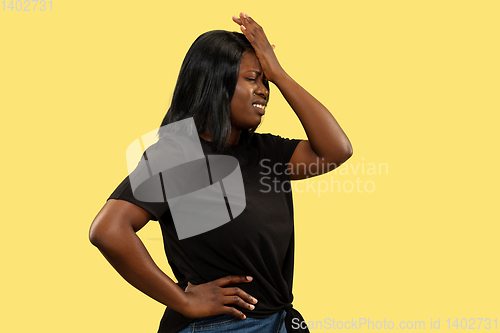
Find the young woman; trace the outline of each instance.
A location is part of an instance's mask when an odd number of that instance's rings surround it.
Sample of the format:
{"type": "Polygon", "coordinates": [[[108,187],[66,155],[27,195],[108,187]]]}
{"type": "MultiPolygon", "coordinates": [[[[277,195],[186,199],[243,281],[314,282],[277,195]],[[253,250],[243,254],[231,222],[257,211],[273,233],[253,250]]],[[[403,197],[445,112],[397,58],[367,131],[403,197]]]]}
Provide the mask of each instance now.
{"type": "Polygon", "coordinates": [[[135,287],[167,307],[158,332],[191,332],[199,330],[206,332],[301,332],[308,331],[299,312],[292,307],[292,285],[294,254],[293,208],[290,181],[315,176],[332,170],[346,161],[352,154],[352,148],[349,140],[331,113],[318,101],[290,77],[280,65],[262,28],[248,15],[242,13],[233,19],[243,32],[211,31],[203,34],[193,43],[184,60],[174,92],[171,105],[163,121],[159,134],[161,140],[164,126],[190,117],[194,118],[204,155],[230,155],[238,160],[244,185],[246,205],[243,212],[218,228],[187,238],[179,239],[168,204],[142,201],[135,199],[128,176],[116,189],[96,217],[90,229],[90,240],[122,276],[135,287]],[[303,125],[309,140],[286,139],[276,135],[255,133],[269,101],[269,81],[277,86],[303,125]],[[178,282],[174,282],[156,266],[136,233],[150,220],[160,221],[166,254],[173,272],[178,282]]]}

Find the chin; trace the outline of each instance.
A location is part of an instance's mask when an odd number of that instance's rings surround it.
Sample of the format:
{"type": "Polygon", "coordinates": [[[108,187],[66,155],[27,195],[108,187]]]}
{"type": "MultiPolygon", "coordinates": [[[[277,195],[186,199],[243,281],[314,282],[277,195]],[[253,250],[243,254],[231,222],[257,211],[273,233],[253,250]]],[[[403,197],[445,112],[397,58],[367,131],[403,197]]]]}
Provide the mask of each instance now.
{"type": "Polygon", "coordinates": [[[236,128],[239,130],[250,130],[254,128],[256,128],[261,125],[262,120],[260,116],[259,119],[255,119],[254,121],[249,121],[246,123],[236,125],[236,128]]]}
{"type": "Polygon", "coordinates": [[[260,127],[261,121],[258,122],[254,125],[247,129],[257,128],[259,125],[260,127]]]}
{"type": "Polygon", "coordinates": [[[259,115],[255,122],[256,122],[256,126],[260,125],[261,124],[263,120],[263,116],[259,115]]]}

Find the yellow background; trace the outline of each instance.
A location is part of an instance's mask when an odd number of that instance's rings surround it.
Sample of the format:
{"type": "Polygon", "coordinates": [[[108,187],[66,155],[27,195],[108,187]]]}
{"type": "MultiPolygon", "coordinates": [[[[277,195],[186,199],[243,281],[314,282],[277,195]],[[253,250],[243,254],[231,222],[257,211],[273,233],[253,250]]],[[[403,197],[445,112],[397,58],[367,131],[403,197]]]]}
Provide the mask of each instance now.
{"type": "MultiPolygon", "coordinates": [[[[125,151],[133,140],[159,126],[169,104],[182,59],[195,38],[208,29],[239,30],[230,17],[244,10],[264,28],[285,71],[331,110],[353,144],[354,156],[338,170],[309,181],[339,181],[348,190],[295,193],[296,261],[294,280],[294,305],[308,321],[323,321],[326,317],[344,321],[366,317],[373,321],[426,321],[441,319],[441,330],[446,330],[446,318],[499,318],[499,282],[498,142],[500,74],[499,23],[499,1],[263,1],[249,2],[222,1],[54,1],[52,12],[0,11],[0,94],[2,154],[1,313],[0,332],[156,332],[164,306],[137,291],[118,275],[88,239],[88,227],[106,199],[127,173],[125,151]],[[372,193],[349,190],[354,181],[376,185],[372,193]],[[380,172],[367,174],[371,164],[388,166],[380,172]]],[[[275,86],[271,86],[271,102],[260,130],[291,138],[307,138],[300,123],[275,86]]],[[[158,222],[150,222],[139,234],[159,266],[173,276],[166,261],[158,222]]]]}

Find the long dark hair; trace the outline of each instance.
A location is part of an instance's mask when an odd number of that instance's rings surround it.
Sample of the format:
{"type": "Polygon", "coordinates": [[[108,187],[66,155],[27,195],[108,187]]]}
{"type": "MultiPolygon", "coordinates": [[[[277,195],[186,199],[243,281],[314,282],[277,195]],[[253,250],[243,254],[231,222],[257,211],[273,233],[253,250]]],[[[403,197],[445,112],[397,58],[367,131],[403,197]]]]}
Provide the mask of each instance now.
{"type": "MultiPolygon", "coordinates": [[[[213,148],[217,151],[222,151],[227,148],[227,141],[231,131],[230,104],[234,93],[238,78],[241,57],[245,52],[253,49],[250,43],[242,33],[232,32],[221,30],[215,30],[204,33],[197,38],[188,51],[182,64],[174,91],[171,104],[162,122],[158,135],[160,139],[164,133],[163,126],[186,118],[193,117],[198,133],[207,135],[212,139],[213,148]]],[[[243,130],[240,137],[244,142],[248,141],[256,128],[243,130]]],[[[264,84],[269,92],[269,85],[267,80],[264,84]]]]}

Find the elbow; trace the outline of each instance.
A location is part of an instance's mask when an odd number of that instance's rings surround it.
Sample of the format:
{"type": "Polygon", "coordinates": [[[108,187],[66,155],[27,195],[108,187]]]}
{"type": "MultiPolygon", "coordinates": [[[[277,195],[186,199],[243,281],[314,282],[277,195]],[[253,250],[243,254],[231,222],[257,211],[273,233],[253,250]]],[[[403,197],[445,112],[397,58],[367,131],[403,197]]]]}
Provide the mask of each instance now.
{"type": "Polygon", "coordinates": [[[330,171],[338,167],[347,161],[353,155],[353,151],[352,146],[349,144],[347,145],[341,149],[336,150],[328,160],[329,160],[329,164],[333,165],[335,167],[334,168],[330,170],[330,171]]]}
{"type": "Polygon", "coordinates": [[[336,161],[337,162],[333,163],[337,165],[337,167],[343,164],[351,157],[353,153],[352,150],[347,150],[347,151],[340,153],[342,154],[337,155],[336,161]]]}
{"type": "Polygon", "coordinates": [[[339,154],[341,157],[342,163],[343,163],[349,159],[353,154],[353,148],[348,138],[346,137],[344,141],[344,142],[339,150],[340,151],[339,154]]]}
{"type": "Polygon", "coordinates": [[[91,229],[89,233],[89,239],[92,245],[99,249],[102,253],[106,253],[116,248],[116,246],[120,244],[119,238],[116,235],[94,231],[91,229]]]}
{"type": "Polygon", "coordinates": [[[131,234],[135,235],[135,231],[130,227],[125,226],[119,223],[115,223],[111,220],[107,220],[102,218],[97,218],[92,224],[90,228],[88,237],[91,244],[97,247],[101,251],[109,251],[123,245],[124,239],[128,239],[131,234]]]}
{"type": "Polygon", "coordinates": [[[91,243],[93,245],[100,249],[101,249],[107,245],[112,237],[112,235],[110,235],[110,229],[105,227],[94,220],[94,221],[91,226],[89,232],[89,240],[91,243]]]}
{"type": "Polygon", "coordinates": [[[353,149],[351,144],[349,143],[345,149],[344,154],[345,159],[344,162],[348,160],[351,156],[352,158],[353,153],[353,149]]]}
{"type": "Polygon", "coordinates": [[[101,247],[103,242],[102,238],[103,238],[101,234],[95,229],[98,229],[93,227],[95,226],[92,225],[89,231],[89,240],[91,243],[93,245],[99,248],[100,247],[101,247]]]}
{"type": "Polygon", "coordinates": [[[339,167],[349,159],[353,154],[353,149],[349,142],[345,146],[341,147],[337,147],[331,151],[329,155],[323,155],[323,157],[320,157],[327,166],[328,164],[328,171],[331,171],[339,167]]]}
{"type": "Polygon", "coordinates": [[[333,160],[340,165],[347,161],[353,154],[353,150],[352,145],[348,142],[345,146],[340,149],[337,149],[334,154],[333,160]]]}

